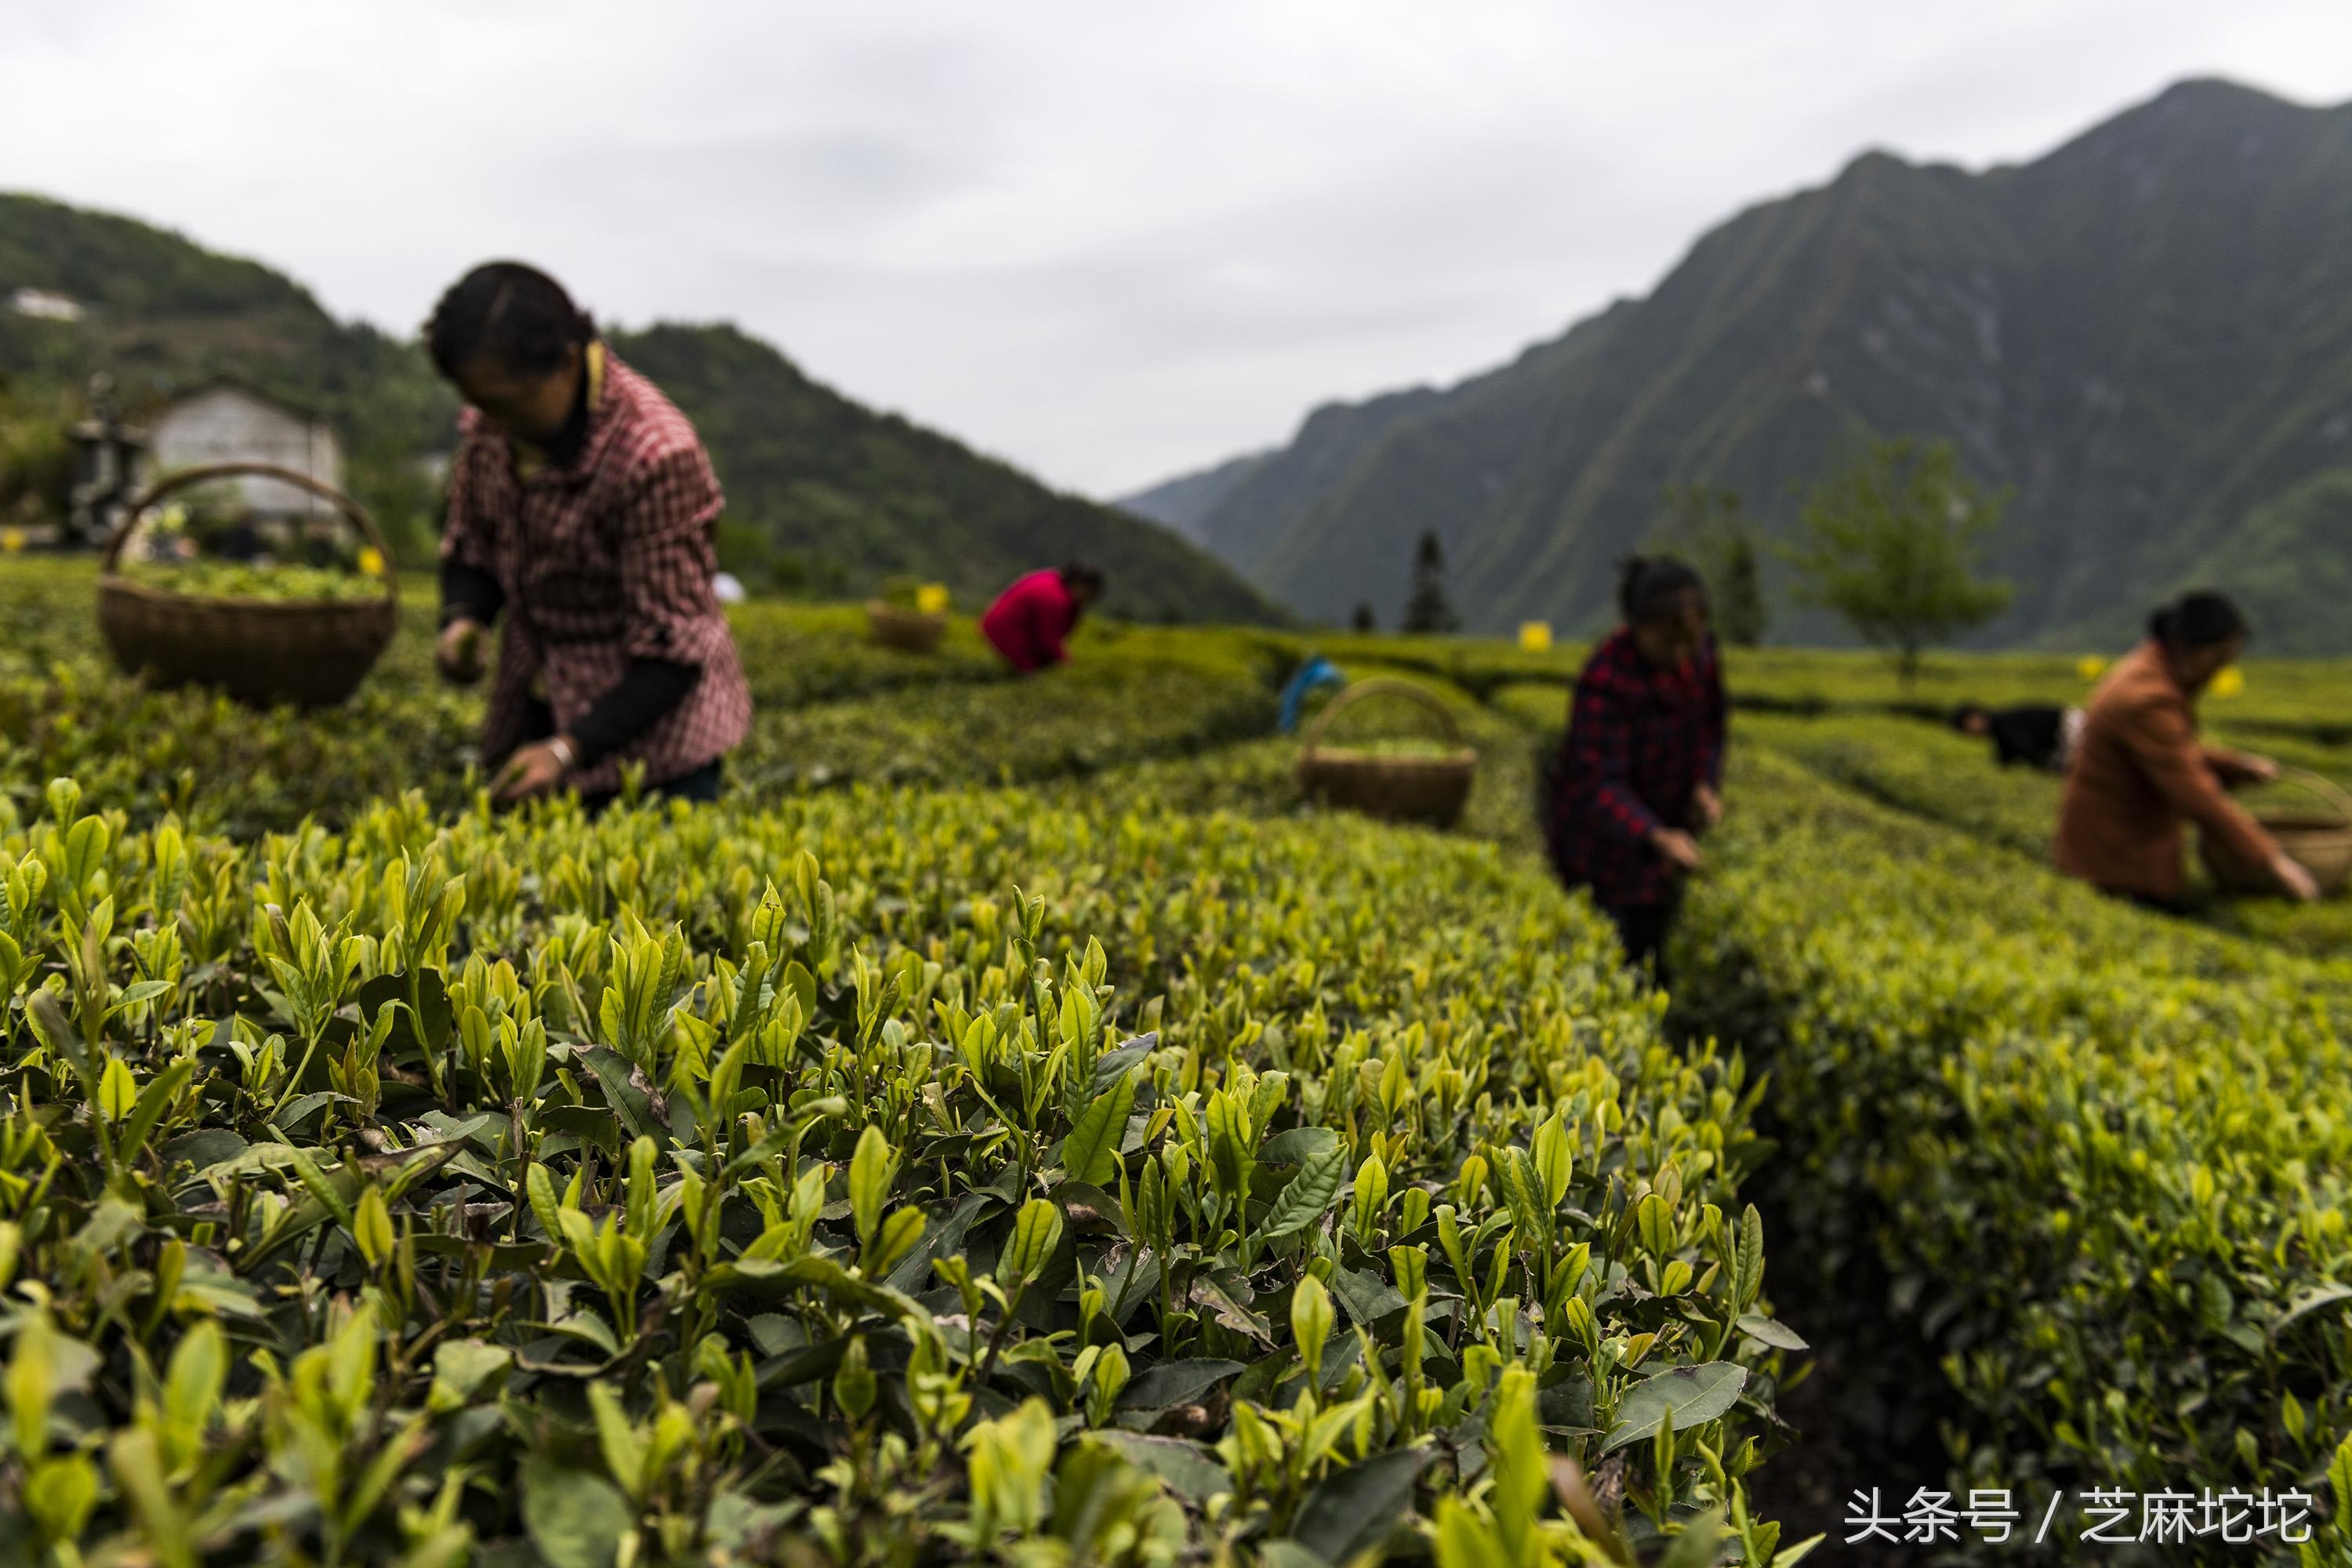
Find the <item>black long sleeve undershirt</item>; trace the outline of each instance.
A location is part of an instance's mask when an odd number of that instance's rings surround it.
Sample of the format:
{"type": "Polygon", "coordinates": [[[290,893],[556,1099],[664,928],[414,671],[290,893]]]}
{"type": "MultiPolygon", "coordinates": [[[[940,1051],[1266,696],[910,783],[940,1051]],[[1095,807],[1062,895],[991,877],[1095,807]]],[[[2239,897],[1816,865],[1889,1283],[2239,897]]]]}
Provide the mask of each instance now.
{"type": "Polygon", "coordinates": [[[458,618],[470,619],[485,628],[494,624],[504,605],[504,595],[497,577],[488,571],[446,557],[441,564],[440,578],[441,604],[439,624],[445,627],[458,618]]]}
{"type": "Polygon", "coordinates": [[[620,683],[600,699],[571,731],[579,766],[589,767],[642,734],[677,707],[699,681],[702,672],[699,666],[650,658],[635,658],[620,683]]]}
{"type": "MultiPolygon", "coordinates": [[[[622,680],[600,699],[571,731],[578,767],[588,768],[646,731],[678,706],[699,681],[701,668],[668,659],[634,658],[622,680]]],[[[504,606],[504,594],[495,575],[460,562],[444,561],[441,573],[442,606],[440,619],[444,626],[460,617],[486,627],[493,624],[504,606]]]]}

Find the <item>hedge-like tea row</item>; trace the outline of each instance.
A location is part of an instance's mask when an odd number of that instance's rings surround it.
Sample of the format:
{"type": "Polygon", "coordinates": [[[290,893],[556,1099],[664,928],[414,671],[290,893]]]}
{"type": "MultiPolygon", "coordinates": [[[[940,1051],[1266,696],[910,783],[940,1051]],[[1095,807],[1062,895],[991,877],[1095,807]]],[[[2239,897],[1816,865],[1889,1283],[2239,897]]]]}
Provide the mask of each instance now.
{"type": "Polygon", "coordinates": [[[1689,1564],[1714,1560],[1717,1520],[1743,1562],[1792,1561],[1743,1502],[1789,1334],[1767,1315],[1760,1233],[1738,1188],[1759,1155],[1741,1061],[1669,1046],[1598,925],[1486,847],[1334,817],[1295,823],[1056,806],[1032,795],[843,791],[748,808],[434,818],[415,796],[249,847],[86,814],[60,784],[36,821],[0,822],[0,1274],[10,1281],[0,1554],[99,1563],[1337,1563],[1397,1537],[1451,1567],[1579,1559],[1591,1544],[1542,1501],[1556,1482],[1601,1536],[1595,1495],[1689,1564]],[[1545,1446],[1580,1457],[1591,1488],[1552,1475],[1545,1446]]]}
{"type": "MultiPolygon", "coordinates": [[[[2004,770],[1993,765],[1989,743],[1905,719],[1880,717],[1796,719],[1759,716],[1742,720],[1742,736],[1799,760],[1816,773],[1885,804],[1960,829],[1971,836],[2046,864],[2057,817],[2062,783],[2053,775],[2018,765],[2004,770]]],[[[2211,896],[2200,868],[2192,868],[2195,916],[2201,923],[2277,944],[2314,958],[2352,960],[2352,893],[2343,893],[2315,905],[2298,905],[2279,898],[2223,899],[2211,896]]],[[[2279,760],[2352,783],[2352,762],[2339,750],[2253,737],[2248,741],[2279,760]]],[[[2305,811],[2311,806],[2283,789],[2264,797],[2305,811]]]]}
{"type": "MultiPolygon", "coordinates": [[[[843,700],[908,684],[1000,679],[1009,673],[967,620],[956,622],[937,654],[917,658],[879,647],[869,636],[863,606],[761,601],[738,606],[731,615],[757,701],[773,705],[843,700]]],[[[104,650],[95,619],[96,572],[87,558],[17,558],[0,565],[0,675],[43,677],[59,663],[107,668],[104,650]]],[[[414,574],[402,581],[402,621],[394,643],[362,696],[384,687],[401,692],[430,681],[436,590],[429,577],[414,574]]]]}
{"type": "Polygon", "coordinates": [[[2352,1062],[2352,990],[2336,973],[2116,903],[1949,831],[1893,815],[1752,749],[1738,753],[1714,871],[1695,887],[1680,955],[1683,1005],[1702,1024],[1766,1052],[1794,1170],[1780,1184],[1819,1249],[1874,1249],[1943,1351],[1947,1373],[1979,1417],[1957,1467],[1976,1486],[2292,1487],[2320,1493],[2352,1419],[2352,1246],[2345,1215],[2352,1134],[2341,1092],[2352,1062]]]}
{"type": "MultiPolygon", "coordinates": [[[[865,780],[936,784],[1040,780],[1192,752],[1270,731],[1276,704],[1263,647],[1250,635],[1102,626],[1087,629],[1072,667],[1016,682],[968,625],[958,624],[941,655],[915,657],[874,644],[859,606],[741,605],[733,625],[756,699],[753,734],[730,763],[735,793],[757,798],[865,780]]],[[[337,824],[367,801],[419,788],[436,813],[462,809],[475,790],[479,695],[446,687],[430,670],[430,621],[414,592],[392,653],[348,706],[310,713],[249,711],[205,691],[147,691],[111,670],[95,650],[87,567],[47,562],[0,569],[0,624],[25,633],[0,665],[0,791],[33,812],[47,779],[76,776],[94,806],[123,808],[145,823],[170,810],[194,826],[240,837],[291,827],[310,815],[337,824]]]]}
{"type": "MultiPolygon", "coordinates": [[[[2078,704],[2086,700],[2094,683],[2077,658],[2030,654],[1968,654],[1932,660],[1919,682],[1906,690],[1885,658],[1859,652],[1780,648],[1734,649],[1723,652],[1727,697],[1735,709],[1819,718],[1875,713],[1938,722],[1963,700],[1992,707],[2025,703],[2078,704]]],[[[2352,714],[2344,698],[2352,672],[2344,660],[2257,661],[2242,671],[2244,685],[2235,695],[2209,697],[2205,718],[2264,743],[2352,743],[2352,714]]],[[[1547,723],[1557,723],[1578,665],[1560,654],[1548,669],[1527,662],[1535,656],[1478,656],[1448,647],[1443,655],[1424,655],[1424,666],[1451,675],[1498,707],[1529,707],[1547,723]]]]}
{"type": "Polygon", "coordinates": [[[852,702],[761,710],[748,742],[729,763],[733,793],[753,799],[859,780],[929,785],[1033,782],[1093,773],[1154,758],[1195,752],[1271,731],[1276,698],[1251,664],[1230,649],[1198,639],[1171,650],[1160,633],[1150,636],[1164,646],[1129,653],[1122,642],[1073,664],[1019,681],[911,686],[852,702]]]}
{"type": "MultiPolygon", "coordinates": [[[[1097,778],[1072,779],[1049,792],[1076,806],[1107,792],[1122,801],[1178,812],[1229,811],[1251,815],[1313,816],[1318,808],[1305,796],[1298,781],[1299,742],[1293,737],[1276,737],[1233,744],[1204,754],[1144,763],[1097,778]]],[[[1479,751],[1478,769],[1457,831],[1462,837],[1494,843],[1507,855],[1528,862],[1540,848],[1533,806],[1538,742],[1517,724],[1474,710],[1462,715],[1465,741],[1479,751]]],[[[1351,723],[1351,710],[1333,728],[1351,723]]]]}

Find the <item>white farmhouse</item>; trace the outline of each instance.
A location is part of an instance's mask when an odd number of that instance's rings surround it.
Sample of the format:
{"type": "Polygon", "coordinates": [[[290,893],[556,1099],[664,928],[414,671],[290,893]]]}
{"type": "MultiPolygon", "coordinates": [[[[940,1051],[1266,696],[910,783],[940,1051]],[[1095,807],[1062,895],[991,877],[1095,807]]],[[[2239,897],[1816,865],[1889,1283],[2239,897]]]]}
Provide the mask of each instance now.
{"type": "Polygon", "coordinates": [[[85,310],[79,301],[62,293],[28,287],[17,288],[10,297],[10,309],[16,314],[37,319],[71,322],[81,320],[85,310]]]}
{"type": "MultiPolygon", "coordinates": [[[[340,490],[343,486],[344,457],[340,437],[328,419],[234,380],[220,378],[174,401],[151,422],[150,451],[153,473],[159,476],[191,467],[233,462],[263,463],[291,469],[340,490]]],[[[247,510],[257,519],[312,517],[331,513],[333,508],[294,485],[250,475],[237,480],[247,510]]]]}

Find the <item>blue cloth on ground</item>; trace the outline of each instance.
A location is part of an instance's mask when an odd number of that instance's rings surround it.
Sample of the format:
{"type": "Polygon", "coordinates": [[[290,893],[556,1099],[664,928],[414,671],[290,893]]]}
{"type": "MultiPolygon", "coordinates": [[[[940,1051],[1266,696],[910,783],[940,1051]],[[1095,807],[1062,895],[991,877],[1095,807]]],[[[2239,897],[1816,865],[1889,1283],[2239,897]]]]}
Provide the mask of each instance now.
{"type": "Polygon", "coordinates": [[[1286,734],[1296,730],[1306,697],[1318,687],[1328,685],[1344,686],[1347,682],[1342,671],[1320,655],[1309,658],[1293,677],[1282,693],[1278,722],[1278,731],[1286,734]]]}

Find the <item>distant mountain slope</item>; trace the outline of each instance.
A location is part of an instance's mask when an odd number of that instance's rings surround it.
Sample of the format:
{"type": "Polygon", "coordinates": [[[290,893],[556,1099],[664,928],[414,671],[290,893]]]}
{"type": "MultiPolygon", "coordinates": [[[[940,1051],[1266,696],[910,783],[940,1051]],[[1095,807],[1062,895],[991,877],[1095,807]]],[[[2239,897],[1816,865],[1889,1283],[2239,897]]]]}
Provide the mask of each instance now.
{"type": "Polygon", "coordinates": [[[1253,453],[1234,458],[1207,469],[1184,475],[1142,491],[1115,499],[1111,503],[1119,509],[1163,525],[1190,539],[1199,540],[1199,522],[1254,471],[1267,454],[1253,453]]]}
{"type": "MultiPolygon", "coordinates": [[[[2228,82],[2183,83],[2031,163],[1977,174],[1866,153],[1826,186],[1748,209],[1702,237],[1648,299],[1618,304],[1502,368],[1457,385],[1321,408],[1198,521],[1202,538],[1260,585],[1314,617],[1339,620],[1360,600],[1391,619],[1407,595],[1412,541],[1431,527],[1446,542],[1454,601],[1473,625],[1492,630],[1538,616],[1582,632],[1606,620],[1610,562],[1645,535],[1663,483],[1701,478],[1738,487],[1768,526],[1780,527],[1851,424],[1954,437],[1979,477],[2016,489],[1997,564],[2019,584],[2015,606],[1981,641],[2062,646],[2127,637],[2148,603],[2193,578],[2244,591],[2278,651],[2352,651],[2352,617],[2318,588],[2352,544],[2346,487],[2310,481],[2352,460],[2352,107],[2308,110],[2228,82]]],[[[1832,628],[1783,609],[1782,626],[1808,637],[1832,628]]]]}
{"type": "MultiPolygon", "coordinates": [[[[732,564],[829,592],[864,592],[892,574],[945,581],[970,606],[1021,572],[1080,555],[1101,563],[1110,580],[1107,611],[1152,620],[1265,620],[1276,613],[1231,569],[1158,524],[1048,489],[1018,470],[895,416],[876,413],[809,379],[774,349],[730,326],[664,325],[612,334],[614,350],[658,382],[701,428],[730,499],[722,547],[732,564]]],[[[35,196],[0,195],[0,374],[22,395],[77,392],[94,370],[112,374],[126,406],[136,412],[215,374],[233,374],[334,418],[349,445],[353,491],[415,547],[436,502],[417,460],[450,447],[458,405],[415,342],[334,321],[301,286],[257,262],[216,255],[172,232],[35,196]],[[81,321],[37,319],[8,310],[7,298],[26,286],[66,294],[87,307],[81,321]]]]}
{"type": "Polygon", "coordinates": [[[24,391],[79,394],[94,371],[110,374],[125,407],[136,414],[217,374],[234,374],[332,418],[345,439],[352,489],[394,531],[425,526],[435,498],[412,459],[448,446],[458,405],[415,343],[394,340],[365,325],[337,323],[300,285],[259,263],[210,252],[178,235],[128,218],[33,196],[0,194],[0,374],[24,391]],[[5,302],[24,286],[70,296],[88,312],[79,322],[34,319],[9,311],[5,302]]]}
{"type": "Polygon", "coordinates": [[[864,586],[891,574],[917,574],[946,582],[968,607],[977,607],[1019,572],[1085,556],[1102,563],[1110,584],[1106,607],[1114,614],[1152,620],[1263,620],[1270,609],[1232,570],[1165,528],[1087,500],[1051,491],[1025,474],[894,415],[877,414],[811,380],[772,346],[732,327],[666,325],[610,334],[614,351],[661,385],[702,431],[728,490],[730,520],[755,527],[770,550],[788,560],[817,563],[819,586],[864,586]]]}

